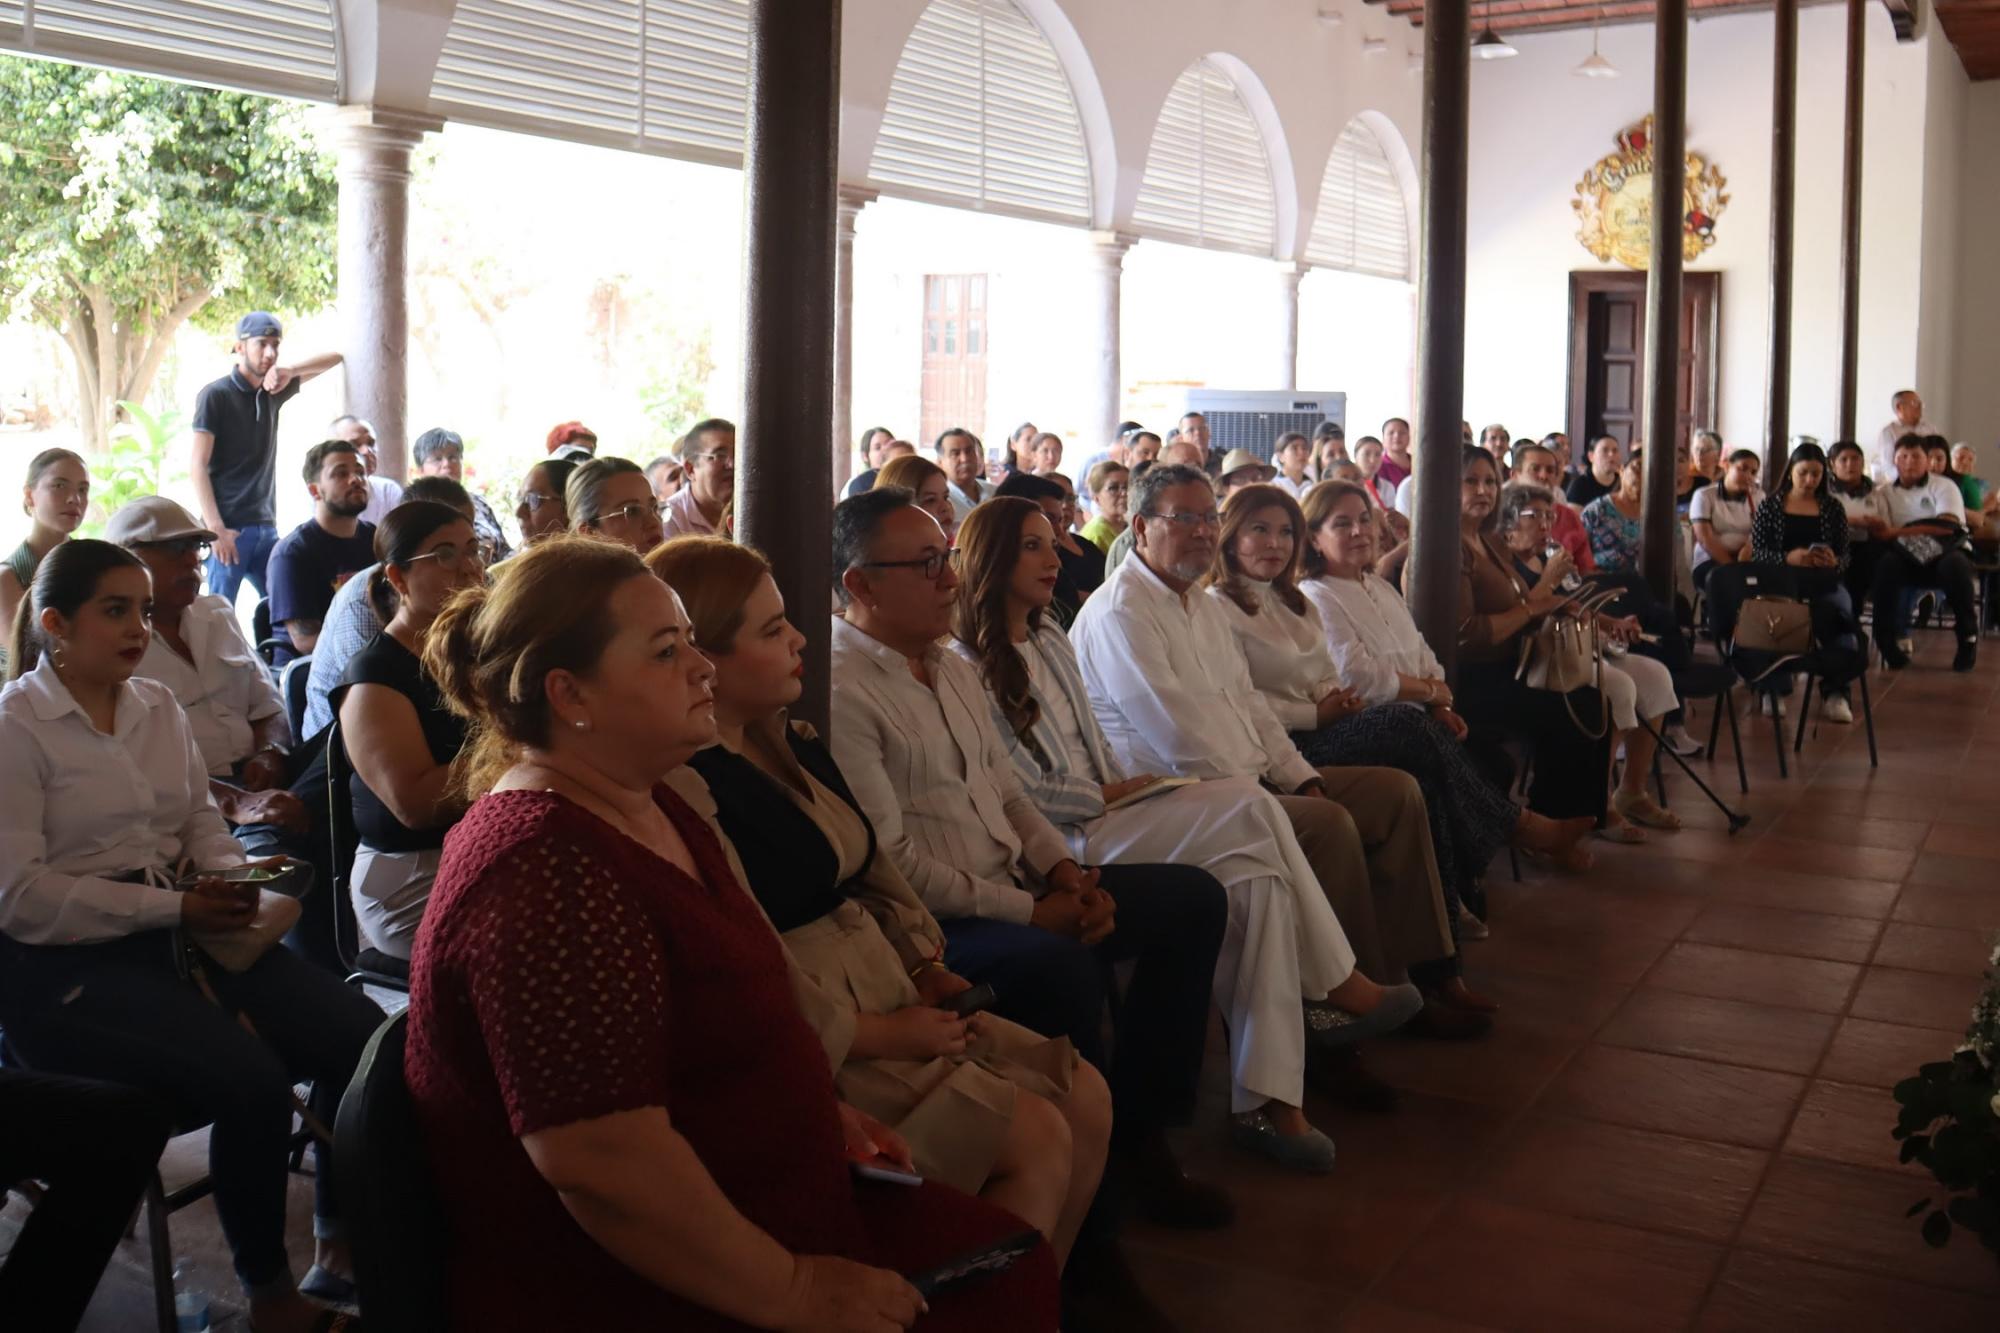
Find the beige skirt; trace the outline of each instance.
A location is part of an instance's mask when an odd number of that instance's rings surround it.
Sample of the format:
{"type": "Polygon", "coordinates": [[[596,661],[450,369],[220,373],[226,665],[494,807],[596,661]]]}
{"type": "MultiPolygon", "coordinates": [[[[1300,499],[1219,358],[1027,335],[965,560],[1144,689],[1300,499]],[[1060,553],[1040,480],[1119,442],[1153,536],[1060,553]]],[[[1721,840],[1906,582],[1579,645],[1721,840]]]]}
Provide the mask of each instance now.
{"type": "MultiPolygon", "coordinates": [[[[848,1059],[835,1076],[841,1098],[896,1130],[908,1144],[920,1174],[975,1194],[984,1186],[1011,1124],[1018,1089],[1060,1104],[1067,1097],[1077,1056],[1067,1038],[1048,1039],[989,1013],[980,1019],[980,1032],[964,1056],[924,1060],[848,1059]]],[[[783,938],[799,967],[829,990],[851,996],[859,1013],[884,1014],[922,1002],[894,949],[865,909],[851,900],[820,919],[785,933],[783,938]]]]}

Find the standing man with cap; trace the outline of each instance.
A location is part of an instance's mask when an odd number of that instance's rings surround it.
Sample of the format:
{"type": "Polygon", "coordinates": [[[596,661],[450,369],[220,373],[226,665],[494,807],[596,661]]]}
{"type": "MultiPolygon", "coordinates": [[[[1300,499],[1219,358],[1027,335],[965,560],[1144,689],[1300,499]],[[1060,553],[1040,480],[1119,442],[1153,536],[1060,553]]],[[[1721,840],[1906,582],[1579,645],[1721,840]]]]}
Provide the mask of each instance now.
{"type": "Polygon", "coordinates": [[[277,361],[284,331],[275,316],[259,310],[242,316],[236,327],[236,362],[229,374],[204,387],[198,396],[192,424],[192,477],[203,524],[217,534],[207,569],[208,589],[232,605],[246,577],[261,596],[267,595],[266,566],[276,542],[275,458],[279,409],[309,380],[341,363],[340,353],[327,353],[286,367],[277,361]]]}

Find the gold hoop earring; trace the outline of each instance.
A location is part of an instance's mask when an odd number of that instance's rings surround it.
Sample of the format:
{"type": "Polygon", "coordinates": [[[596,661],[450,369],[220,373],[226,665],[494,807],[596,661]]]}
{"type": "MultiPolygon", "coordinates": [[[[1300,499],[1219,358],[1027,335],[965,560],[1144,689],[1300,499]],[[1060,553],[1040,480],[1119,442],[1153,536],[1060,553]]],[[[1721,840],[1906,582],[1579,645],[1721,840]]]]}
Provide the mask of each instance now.
{"type": "Polygon", "coordinates": [[[60,671],[65,665],[65,645],[61,640],[57,640],[52,643],[50,650],[50,655],[53,666],[60,671]]]}

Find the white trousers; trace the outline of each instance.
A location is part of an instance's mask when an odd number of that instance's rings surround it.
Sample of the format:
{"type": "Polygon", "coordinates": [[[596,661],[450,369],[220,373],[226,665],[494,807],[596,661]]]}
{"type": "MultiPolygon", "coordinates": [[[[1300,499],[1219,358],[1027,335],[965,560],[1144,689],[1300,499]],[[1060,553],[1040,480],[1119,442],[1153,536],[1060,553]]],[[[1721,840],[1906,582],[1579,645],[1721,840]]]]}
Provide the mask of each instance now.
{"type": "Polygon", "coordinates": [[[407,961],[410,957],[416,935],[441,858],[440,848],[408,852],[379,851],[362,844],[358,849],[350,876],[350,891],[363,943],[385,954],[407,961]]]}
{"type": "Polygon", "coordinates": [[[1669,670],[1656,660],[1633,652],[1618,659],[1606,658],[1603,664],[1602,688],[1609,704],[1614,728],[1620,731],[1635,730],[1641,717],[1649,720],[1658,719],[1679,706],[1669,670]]]}
{"type": "Polygon", "coordinates": [[[1229,1025],[1232,1068],[1232,1110],[1246,1113],[1273,1099],[1295,1107],[1303,1104],[1305,1044],[1301,999],[1322,999],[1352,974],[1356,957],[1300,846],[1282,807],[1252,779],[1209,780],[1170,791],[1063,831],[1084,863],[1163,863],[1199,866],[1224,884],[1228,899],[1228,926],[1214,976],[1213,996],[1229,1025]]]}

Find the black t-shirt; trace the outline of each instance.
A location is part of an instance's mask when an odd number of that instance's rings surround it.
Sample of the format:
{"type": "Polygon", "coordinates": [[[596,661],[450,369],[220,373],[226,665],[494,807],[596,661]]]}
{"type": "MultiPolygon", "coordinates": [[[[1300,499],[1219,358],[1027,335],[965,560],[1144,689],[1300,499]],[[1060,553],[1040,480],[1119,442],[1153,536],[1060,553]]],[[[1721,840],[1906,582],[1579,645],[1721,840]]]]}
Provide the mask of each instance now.
{"type": "MultiPolygon", "coordinates": [[[[323,621],[336,591],[344,580],[374,564],[375,525],[361,521],[352,537],[336,537],[310,518],[280,541],[271,554],[267,570],[270,616],[274,631],[292,620],[323,621]]],[[[297,655],[285,634],[275,634],[280,643],[276,664],[281,666],[297,655]]]]}
{"type": "MultiPolygon", "coordinates": [[[[406,696],[416,708],[423,734],[434,763],[447,763],[456,757],[465,739],[465,721],[447,708],[434,682],[424,672],[418,658],[384,630],[351,660],[332,698],[337,711],[349,687],[359,684],[382,685],[406,696]]],[[[369,790],[357,771],[348,780],[355,827],[362,841],[374,850],[396,852],[427,850],[442,847],[447,827],[411,830],[400,823],[377,796],[369,790]]]]}
{"type": "Polygon", "coordinates": [[[1585,469],[1570,480],[1565,490],[1566,497],[1572,505],[1581,508],[1613,490],[1614,486],[1599,482],[1592,471],[1585,469]]]}
{"type": "Polygon", "coordinates": [[[239,368],[233,368],[228,375],[205,386],[198,395],[191,428],[214,436],[208,473],[223,525],[235,529],[275,522],[275,457],[279,408],[301,390],[301,381],[295,379],[275,395],[245,381],[239,368]]]}
{"type": "Polygon", "coordinates": [[[1087,540],[1077,538],[1079,551],[1074,553],[1058,544],[1057,549],[1060,568],[1070,585],[1081,594],[1090,594],[1101,586],[1105,578],[1106,556],[1087,540]]]}
{"type": "Polygon", "coordinates": [[[1783,517],[1783,552],[1811,547],[1825,541],[1824,528],[1821,516],[1817,514],[1801,515],[1784,512],[1783,517]]]}

